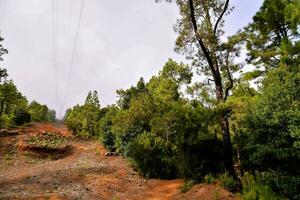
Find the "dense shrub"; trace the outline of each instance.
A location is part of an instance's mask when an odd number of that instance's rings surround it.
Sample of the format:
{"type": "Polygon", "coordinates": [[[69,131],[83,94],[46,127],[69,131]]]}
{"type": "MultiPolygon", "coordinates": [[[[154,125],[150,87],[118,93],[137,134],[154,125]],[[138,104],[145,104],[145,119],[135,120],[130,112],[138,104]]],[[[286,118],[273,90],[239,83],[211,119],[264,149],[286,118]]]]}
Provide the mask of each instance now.
{"type": "Polygon", "coordinates": [[[181,176],[188,178],[192,178],[196,180],[203,180],[204,176],[208,174],[213,174],[215,175],[224,171],[224,158],[223,147],[222,142],[216,139],[207,139],[205,140],[191,141],[191,144],[185,143],[180,146],[179,160],[178,165],[181,176]]]}
{"type": "Polygon", "coordinates": [[[240,193],[240,197],[245,200],[278,200],[283,198],[278,197],[268,186],[261,183],[261,181],[257,180],[255,180],[254,176],[247,173],[244,176],[242,179],[242,192],[240,193]]]}
{"type": "Polygon", "coordinates": [[[109,151],[114,151],[116,150],[115,143],[115,136],[112,132],[112,130],[113,120],[116,114],[119,110],[117,107],[113,106],[109,107],[107,107],[107,109],[105,113],[103,113],[103,115],[101,119],[99,121],[99,127],[97,133],[100,140],[109,151]]]}
{"type": "Polygon", "coordinates": [[[289,68],[281,67],[272,71],[268,74],[263,82],[261,93],[254,104],[250,106],[245,119],[246,125],[246,130],[244,134],[245,138],[242,150],[242,161],[243,167],[247,170],[255,172],[262,177],[263,183],[271,187],[272,190],[291,199],[299,199],[300,179],[300,149],[298,146],[300,135],[300,100],[299,96],[300,92],[300,87],[298,86],[300,82],[300,67],[291,67],[289,68]]]}
{"type": "Polygon", "coordinates": [[[133,159],[133,161],[139,171],[143,176],[148,177],[173,178],[176,177],[177,173],[176,166],[176,160],[172,146],[170,146],[164,141],[160,138],[156,137],[152,134],[147,132],[144,132],[136,137],[133,141],[129,143],[128,148],[128,156],[133,159]]]}
{"type": "Polygon", "coordinates": [[[29,112],[24,109],[20,108],[19,108],[15,111],[15,115],[13,119],[13,120],[16,125],[22,125],[26,123],[29,123],[31,120],[31,116],[29,112]]]}
{"type": "Polygon", "coordinates": [[[126,110],[122,110],[116,114],[112,122],[112,131],[115,137],[115,146],[118,151],[126,155],[127,149],[127,145],[140,134],[145,131],[150,132],[150,121],[153,117],[157,108],[154,105],[153,98],[149,94],[145,93],[139,95],[134,99],[131,100],[130,104],[131,106],[126,110]]]}
{"type": "Polygon", "coordinates": [[[219,174],[219,179],[222,181],[222,185],[228,190],[233,192],[236,191],[237,191],[238,187],[238,183],[236,179],[235,179],[226,172],[224,173],[220,175],[219,174]]]}
{"type": "Polygon", "coordinates": [[[7,127],[11,125],[13,121],[13,116],[10,116],[5,114],[1,116],[0,119],[0,127],[3,128],[7,127]]]}
{"type": "Polygon", "coordinates": [[[300,176],[296,174],[290,173],[288,173],[284,174],[279,172],[273,171],[269,171],[261,174],[260,178],[261,182],[269,187],[275,192],[284,196],[288,197],[290,199],[296,199],[294,200],[300,199],[300,192],[299,194],[300,188],[300,176]]]}

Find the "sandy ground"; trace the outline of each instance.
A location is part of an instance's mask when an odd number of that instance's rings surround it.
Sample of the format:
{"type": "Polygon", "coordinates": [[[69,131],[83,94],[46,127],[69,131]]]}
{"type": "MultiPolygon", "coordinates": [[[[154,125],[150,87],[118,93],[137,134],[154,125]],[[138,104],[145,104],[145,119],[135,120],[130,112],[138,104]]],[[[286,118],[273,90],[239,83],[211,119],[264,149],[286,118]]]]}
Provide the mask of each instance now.
{"type": "Polygon", "coordinates": [[[92,199],[115,200],[191,200],[196,199],[211,200],[225,200],[238,199],[234,195],[216,184],[207,185],[203,184],[196,185],[186,193],[182,193],[180,189],[183,183],[182,179],[170,180],[145,179],[137,175],[126,160],[119,156],[105,156],[106,150],[99,142],[91,140],[86,140],[74,137],[63,125],[53,124],[37,124],[30,127],[18,129],[16,135],[6,136],[0,136],[0,199],[92,199]],[[62,158],[55,160],[47,158],[39,158],[31,155],[26,151],[20,150],[19,146],[25,138],[33,134],[39,134],[45,131],[50,131],[63,135],[68,138],[66,142],[72,149],[62,158]]]}

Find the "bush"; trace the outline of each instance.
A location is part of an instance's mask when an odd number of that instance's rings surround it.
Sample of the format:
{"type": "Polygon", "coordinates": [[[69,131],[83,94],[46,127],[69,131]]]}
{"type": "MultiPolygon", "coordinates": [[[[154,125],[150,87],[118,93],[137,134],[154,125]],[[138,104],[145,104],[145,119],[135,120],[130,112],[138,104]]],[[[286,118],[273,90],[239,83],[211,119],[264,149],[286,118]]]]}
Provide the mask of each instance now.
{"type": "Polygon", "coordinates": [[[202,181],[206,174],[210,174],[215,175],[219,173],[224,171],[224,156],[222,149],[223,149],[223,145],[221,141],[214,139],[203,139],[205,140],[198,139],[198,142],[195,138],[194,144],[186,143],[182,144],[179,149],[179,156],[177,164],[179,169],[180,176],[187,178],[191,178],[195,180],[202,181]]]}
{"type": "Polygon", "coordinates": [[[233,177],[229,176],[228,172],[224,172],[226,173],[220,175],[219,178],[222,182],[223,186],[228,190],[234,192],[232,191],[237,191],[238,187],[238,183],[233,177]]]}
{"type": "Polygon", "coordinates": [[[26,123],[29,123],[31,121],[31,117],[30,113],[25,110],[21,108],[20,108],[15,111],[15,115],[13,119],[14,123],[17,125],[22,125],[26,123]]]}
{"type": "Polygon", "coordinates": [[[264,172],[260,177],[261,182],[269,186],[273,191],[290,199],[300,199],[300,193],[299,195],[300,185],[300,177],[295,175],[279,173],[274,171],[270,172],[264,172]]]}
{"type": "Polygon", "coordinates": [[[71,119],[67,119],[65,122],[65,123],[68,128],[68,129],[72,131],[74,135],[80,135],[81,132],[83,128],[81,127],[83,127],[82,120],[79,118],[69,118],[71,119]]]}
{"type": "Polygon", "coordinates": [[[12,119],[12,117],[8,115],[5,114],[1,116],[0,119],[0,126],[1,128],[5,128],[11,125],[12,119]]]}
{"type": "Polygon", "coordinates": [[[208,184],[214,183],[216,179],[215,178],[212,174],[208,174],[204,177],[204,181],[207,185],[208,184]]]}
{"type": "Polygon", "coordinates": [[[112,121],[116,114],[118,110],[117,108],[112,106],[112,107],[107,108],[107,112],[104,115],[100,120],[98,124],[98,136],[100,139],[100,140],[109,151],[114,151],[116,150],[115,145],[115,137],[113,133],[112,132],[112,127],[113,123],[112,121]]]}
{"type": "Polygon", "coordinates": [[[129,144],[127,148],[128,152],[128,156],[133,159],[134,164],[137,168],[141,175],[148,177],[173,178],[177,176],[176,164],[176,160],[173,154],[171,147],[166,144],[162,139],[156,137],[150,133],[144,132],[138,136],[131,142],[129,144]]]}
{"type": "Polygon", "coordinates": [[[110,132],[105,132],[101,137],[100,139],[104,146],[110,151],[114,151],[116,150],[114,141],[115,141],[114,135],[110,132]]]}
{"type": "Polygon", "coordinates": [[[243,135],[244,139],[241,150],[242,166],[246,171],[258,172],[256,173],[261,176],[261,181],[269,186],[273,191],[290,199],[299,199],[300,178],[300,150],[298,146],[300,135],[300,97],[299,99],[300,89],[299,85],[300,79],[300,69],[298,65],[297,67],[280,67],[269,72],[263,81],[261,92],[257,97],[254,103],[248,108],[245,116],[246,128],[243,135]]]}
{"type": "Polygon", "coordinates": [[[194,186],[195,182],[194,180],[189,180],[185,181],[181,188],[181,192],[184,193],[186,193],[188,191],[194,186]]]}
{"type": "Polygon", "coordinates": [[[247,200],[277,200],[281,199],[280,197],[276,196],[274,192],[266,185],[264,185],[259,181],[255,181],[254,175],[246,174],[245,175],[242,179],[242,184],[243,188],[241,194],[239,195],[242,199],[247,200]]]}

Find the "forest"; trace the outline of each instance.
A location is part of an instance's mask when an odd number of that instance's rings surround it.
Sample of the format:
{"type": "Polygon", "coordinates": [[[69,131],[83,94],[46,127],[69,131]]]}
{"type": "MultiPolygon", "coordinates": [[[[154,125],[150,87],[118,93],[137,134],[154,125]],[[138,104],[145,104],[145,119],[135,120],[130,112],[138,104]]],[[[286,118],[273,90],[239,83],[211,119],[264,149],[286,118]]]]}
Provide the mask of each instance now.
{"type": "MultiPolygon", "coordinates": [[[[241,199],[300,199],[300,35],[300,0],[264,0],[262,6],[253,17],[252,22],[234,35],[228,36],[224,30],[225,17],[235,11],[228,0],[199,1],[195,0],[176,0],[178,1],[156,2],[161,4],[176,3],[180,11],[177,22],[174,26],[177,37],[174,48],[176,52],[186,57],[186,62],[179,62],[169,58],[158,73],[147,80],[142,77],[129,88],[116,90],[118,98],[114,105],[100,106],[101,91],[90,91],[87,95],[85,102],[68,109],[64,117],[64,123],[73,134],[81,138],[92,139],[101,142],[109,152],[113,152],[126,158],[140,175],[146,178],[170,179],[183,178],[187,186],[199,183],[210,183],[220,180],[226,189],[240,195],[241,199]]],[[[9,79],[7,70],[1,67],[0,76],[0,127],[25,124],[30,122],[55,121],[55,111],[35,101],[29,102],[18,90],[13,81],[9,79]]],[[[8,52],[1,44],[0,58],[8,52]]]]}

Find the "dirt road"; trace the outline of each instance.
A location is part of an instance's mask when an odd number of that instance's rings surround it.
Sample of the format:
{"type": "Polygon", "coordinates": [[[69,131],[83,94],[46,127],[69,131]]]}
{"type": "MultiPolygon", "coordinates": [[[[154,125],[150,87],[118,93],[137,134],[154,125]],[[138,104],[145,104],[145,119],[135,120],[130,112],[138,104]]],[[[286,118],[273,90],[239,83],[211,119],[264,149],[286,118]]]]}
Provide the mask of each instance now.
{"type": "Polygon", "coordinates": [[[237,199],[234,195],[226,191],[218,185],[198,185],[193,188],[187,193],[181,193],[180,189],[184,180],[168,180],[146,179],[139,176],[122,157],[116,156],[105,156],[106,150],[98,141],[80,139],[75,137],[61,125],[51,124],[35,124],[31,127],[24,128],[16,130],[14,135],[0,136],[0,199],[93,199],[116,200],[161,200],[202,199],[206,200],[213,199],[237,199]],[[66,142],[70,149],[66,155],[59,159],[41,158],[32,156],[26,151],[20,150],[20,143],[28,136],[42,133],[46,131],[56,132],[67,137],[66,142]]]}

